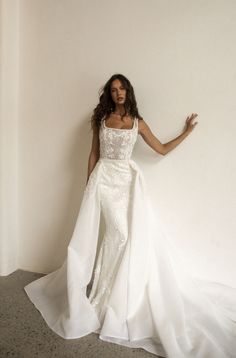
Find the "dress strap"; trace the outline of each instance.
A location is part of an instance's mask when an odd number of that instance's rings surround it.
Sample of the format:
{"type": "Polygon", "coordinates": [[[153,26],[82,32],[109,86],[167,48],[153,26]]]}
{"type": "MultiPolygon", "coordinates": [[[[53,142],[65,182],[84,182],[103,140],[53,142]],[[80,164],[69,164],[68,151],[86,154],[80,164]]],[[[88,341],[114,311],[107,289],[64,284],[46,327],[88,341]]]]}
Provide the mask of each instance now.
{"type": "Polygon", "coordinates": [[[104,115],[101,120],[101,124],[104,129],[105,127],[105,119],[106,115],[104,115]]]}

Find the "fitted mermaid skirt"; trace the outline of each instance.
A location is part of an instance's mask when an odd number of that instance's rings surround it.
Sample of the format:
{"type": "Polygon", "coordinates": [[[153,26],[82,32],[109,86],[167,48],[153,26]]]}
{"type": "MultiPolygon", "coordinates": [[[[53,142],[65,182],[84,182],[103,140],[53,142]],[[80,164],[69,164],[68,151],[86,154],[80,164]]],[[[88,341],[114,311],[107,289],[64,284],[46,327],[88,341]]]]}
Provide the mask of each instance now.
{"type": "Polygon", "coordinates": [[[91,174],[84,192],[74,231],[68,247],[65,261],[59,269],[44,276],[25,286],[25,291],[52,330],[65,339],[79,338],[93,332],[99,335],[100,339],[133,348],[142,348],[149,352],[163,357],[178,358],[236,358],[236,289],[222,284],[192,277],[188,274],[184,259],[165,234],[152,205],[142,172],[136,162],[130,158],[116,159],[101,156],[91,174]],[[104,220],[104,231],[100,230],[102,216],[104,220]],[[88,294],[89,284],[92,288],[88,294]]]}

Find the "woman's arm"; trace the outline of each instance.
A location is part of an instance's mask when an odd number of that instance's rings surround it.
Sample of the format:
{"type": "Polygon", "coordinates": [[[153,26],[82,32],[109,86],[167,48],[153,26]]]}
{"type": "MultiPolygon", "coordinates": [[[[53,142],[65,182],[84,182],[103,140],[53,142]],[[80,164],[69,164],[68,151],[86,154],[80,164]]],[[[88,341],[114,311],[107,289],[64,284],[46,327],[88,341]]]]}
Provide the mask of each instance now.
{"type": "Polygon", "coordinates": [[[164,155],[166,154],[173,149],[183,141],[190,133],[194,128],[198,122],[194,123],[192,122],[197,115],[196,113],[189,116],[187,117],[186,122],[186,127],[183,132],[183,133],[178,136],[172,140],[166,143],[161,143],[157,137],[153,134],[151,130],[147,124],[143,119],[139,123],[139,132],[146,143],[153,149],[160,154],[164,155]]]}
{"type": "Polygon", "coordinates": [[[90,175],[94,168],[96,164],[99,159],[99,128],[97,128],[94,124],[93,127],[93,134],[91,150],[89,155],[88,164],[87,175],[86,186],[89,179],[90,175]]]}

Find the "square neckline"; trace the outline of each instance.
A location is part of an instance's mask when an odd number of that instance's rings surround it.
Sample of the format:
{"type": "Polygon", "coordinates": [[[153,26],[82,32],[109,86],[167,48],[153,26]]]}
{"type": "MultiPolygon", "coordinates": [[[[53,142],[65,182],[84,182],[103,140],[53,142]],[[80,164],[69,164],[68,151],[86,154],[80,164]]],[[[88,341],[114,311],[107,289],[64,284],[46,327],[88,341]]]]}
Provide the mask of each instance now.
{"type": "Polygon", "coordinates": [[[103,119],[103,124],[104,128],[113,130],[124,131],[132,131],[134,129],[135,125],[136,117],[134,117],[133,124],[132,128],[118,128],[110,127],[106,126],[105,121],[105,119],[103,119]]]}

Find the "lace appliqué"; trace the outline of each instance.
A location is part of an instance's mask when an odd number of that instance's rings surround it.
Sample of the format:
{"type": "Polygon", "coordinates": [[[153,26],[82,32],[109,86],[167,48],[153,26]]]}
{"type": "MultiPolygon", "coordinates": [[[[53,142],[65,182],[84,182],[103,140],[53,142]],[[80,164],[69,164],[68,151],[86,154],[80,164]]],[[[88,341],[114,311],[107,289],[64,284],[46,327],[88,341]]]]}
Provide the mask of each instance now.
{"type": "Polygon", "coordinates": [[[112,162],[107,163],[103,171],[103,175],[107,178],[108,170],[110,174],[109,179],[109,184],[105,181],[106,185],[100,187],[100,193],[101,207],[105,221],[105,232],[98,255],[97,262],[94,269],[94,275],[92,287],[89,297],[91,304],[96,310],[98,315],[101,319],[110,296],[110,293],[123,256],[127,244],[129,239],[129,226],[130,204],[132,189],[132,174],[127,172],[126,171],[129,165],[125,163],[118,164],[120,175],[115,174],[117,167],[112,162]],[[119,178],[119,183],[117,186],[117,181],[119,178]]]}
{"type": "Polygon", "coordinates": [[[131,156],[133,148],[137,138],[138,128],[137,118],[134,119],[134,124],[132,129],[117,129],[113,128],[105,127],[103,121],[102,121],[99,133],[100,145],[100,158],[120,159],[119,160],[125,159],[129,159],[131,156]]]}
{"type": "MultiPolygon", "coordinates": [[[[94,269],[93,282],[89,297],[92,306],[96,309],[98,316],[102,319],[107,302],[110,296],[111,290],[129,239],[129,225],[130,205],[133,195],[133,186],[134,174],[129,162],[138,133],[138,119],[135,117],[133,128],[128,130],[123,129],[107,128],[102,121],[99,133],[100,147],[100,158],[106,160],[100,160],[101,175],[99,178],[99,198],[105,221],[105,232],[98,255],[97,262],[94,269]]],[[[92,174],[87,184],[86,193],[91,192],[96,184],[92,174]]]]}

